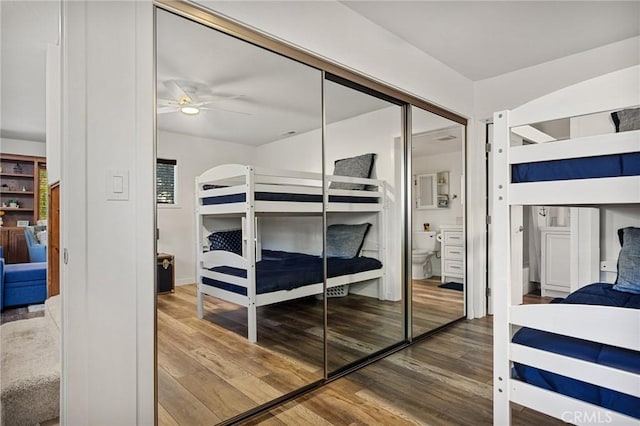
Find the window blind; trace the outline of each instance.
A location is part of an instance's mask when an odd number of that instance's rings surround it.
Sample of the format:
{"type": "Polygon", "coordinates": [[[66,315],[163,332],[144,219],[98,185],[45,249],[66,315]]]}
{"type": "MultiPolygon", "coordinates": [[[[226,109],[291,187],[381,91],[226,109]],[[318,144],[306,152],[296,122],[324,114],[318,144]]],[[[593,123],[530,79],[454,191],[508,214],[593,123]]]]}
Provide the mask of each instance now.
{"type": "Polygon", "coordinates": [[[163,159],[157,158],[156,175],[156,183],[157,187],[156,191],[157,201],[158,204],[176,204],[176,176],[177,160],[163,159]]]}

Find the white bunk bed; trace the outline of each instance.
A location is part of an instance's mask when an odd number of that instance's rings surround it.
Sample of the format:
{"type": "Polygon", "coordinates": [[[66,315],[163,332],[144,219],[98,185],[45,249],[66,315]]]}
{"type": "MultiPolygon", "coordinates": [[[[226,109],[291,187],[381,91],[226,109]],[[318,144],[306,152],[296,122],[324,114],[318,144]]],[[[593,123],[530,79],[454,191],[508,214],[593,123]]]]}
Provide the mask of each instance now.
{"type": "MultiPolygon", "coordinates": [[[[261,294],[257,291],[256,262],[260,262],[262,251],[258,217],[262,215],[291,216],[306,215],[321,216],[325,205],[327,213],[374,213],[377,219],[373,225],[377,228],[377,244],[362,247],[363,252],[374,252],[381,261],[384,257],[384,220],[386,185],[383,180],[327,175],[323,178],[321,173],[315,173],[266,169],[248,165],[226,164],[209,169],[196,178],[197,291],[197,312],[199,319],[204,317],[203,296],[208,295],[248,308],[247,318],[248,340],[254,344],[257,340],[257,307],[313,295],[324,294],[323,281],[316,282],[291,289],[266,292],[261,294]],[[215,230],[205,228],[205,219],[214,217],[222,219],[241,218],[242,227],[242,255],[228,251],[203,249],[204,234],[215,230]],[[367,190],[330,189],[331,182],[344,182],[354,184],[366,185],[367,190]],[[202,283],[206,279],[229,284],[242,288],[246,295],[239,292],[202,283]],[[246,277],[227,274],[218,267],[229,267],[246,271],[246,277]]],[[[377,268],[328,278],[326,286],[332,288],[377,279],[379,296],[384,294],[384,266],[377,268]]]]}
{"type": "MultiPolygon", "coordinates": [[[[550,94],[512,110],[497,112],[494,116],[494,140],[492,146],[493,173],[492,178],[492,250],[493,268],[491,276],[494,298],[494,425],[506,425],[511,423],[510,401],[574,424],[592,424],[599,421],[611,424],[640,424],[640,420],[618,412],[527,383],[514,377],[514,363],[540,369],[635,397],[640,399],[640,375],[621,369],[582,360],[572,357],[512,342],[515,330],[524,327],[640,352],[640,309],[593,305],[561,303],[526,305],[512,298],[521,282],[514,279],[518,273],[512,269],[512,257],[519,257],[522,247],[511,246],[514,241],[520,241],[522,205],[548,205],[583,206],[640,204],[640,175],[616,176],[536,182],[513,183],[513,165],[554,160],[636,153],[640,152],[640,130],[547,143],[511,146],[511,128],[557,119],[634,108],[640,105],[640,66],[635,66],[580,83],[550,94]]],[[[633,157],[634,165],[640,164],[637,157],[633,157]]]]}

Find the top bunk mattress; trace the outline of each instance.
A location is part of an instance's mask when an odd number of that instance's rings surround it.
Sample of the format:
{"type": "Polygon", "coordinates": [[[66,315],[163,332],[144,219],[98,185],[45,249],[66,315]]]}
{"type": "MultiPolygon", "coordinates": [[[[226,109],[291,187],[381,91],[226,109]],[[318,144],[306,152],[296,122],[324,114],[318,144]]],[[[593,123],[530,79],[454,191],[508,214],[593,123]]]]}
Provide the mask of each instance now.
{"type": "MultiPolygon", "coordinates": [[[[567,356],[640,374],[640,353],[630,350],[528,328],[523,328],[514,335],[513,342],[523,345],[567,356]]],[[[520,379],[530,384],[575,398],[640,419],[640,399],[632,396],[518,363],[514,363],[515,371],[520,379]]],[[[614,290],[611,284],[597,283],[583,287],[557,303],[563,303],[610,306],[634,309],[640,309],[640,294],[628,293],[614,290]]]]}
{"type": "Polygon", "coordinates": [[[516,164],[512,165],[512,183],[518,183],[565,180],[598,178],[640,175],[640,152],[631,153],[568,159],[516,164]]]}
{"type": "MultiPolygon", "coordinates": [[[[256,294],[262,294],[284,290],[290,290],[310,284],[321,283],[323,279],[323,257],[299,253],[268,250],[262,250],[262,260],[256,263],[256,294]]],[[[329,278],[358,273],[382,268],[382,263],[377,259],[362,257],[344,258],[331,257],[327,258],[327,274],[329,278]]],[[[201,283],[244,295],[248,294],[246,288],[217,280],[203,277],[201,283]]],[[[233,276],[247,278],[247,271],[243,269],[225,266],[219,266],[210,270],[233,276]]]]}

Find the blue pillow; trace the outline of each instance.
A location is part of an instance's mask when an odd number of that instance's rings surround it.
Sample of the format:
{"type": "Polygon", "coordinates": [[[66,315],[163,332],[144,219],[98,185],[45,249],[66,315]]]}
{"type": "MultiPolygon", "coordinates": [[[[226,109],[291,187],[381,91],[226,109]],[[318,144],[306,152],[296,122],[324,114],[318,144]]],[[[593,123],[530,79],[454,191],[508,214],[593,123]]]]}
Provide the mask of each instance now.
{"type": "Polygon", "coordinates": [[[239,230],[223,231],[211,233],[208,237],[210,250],[222,250],[232,252],[239,255],[242,255],[242,230],[238,229],[239,230]]]}
{"type": "Polygon", "coordinates": [[[338,224],[329,226],[327,230],[327,257],[350,258],[357,257],[363,245],[367,233],[371,225],[367,222],[362,224],[352,225],[338,224]]]}
{"type": "Polygon", "coordinates": [[[632,227],[629,227],[618,230],[622,245],[618,259],[618,275],[613,289],[625,292],[640,294],[640,228],[632,227]]]}

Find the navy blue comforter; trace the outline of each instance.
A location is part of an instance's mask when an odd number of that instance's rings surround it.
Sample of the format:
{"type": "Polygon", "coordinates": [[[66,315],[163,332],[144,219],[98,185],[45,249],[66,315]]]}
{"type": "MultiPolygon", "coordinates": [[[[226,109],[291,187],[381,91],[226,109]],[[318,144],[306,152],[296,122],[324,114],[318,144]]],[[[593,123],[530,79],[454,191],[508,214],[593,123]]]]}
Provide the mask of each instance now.
{"type": "MultiPolygon", "coordinates": [[[[323,262],[322,257],[305,254],[266,250],[262,251],[262,260],[256,263],[256,294],[262,294],[282,290],[291,290],[308,284],[319,283],[323,281],[323,262]]],[[[329,278],[372,270],[380,269],[382,265],[379,260],[366,257],[357,257],[349,259],[330,257],[327,261],[327,272],[329,278]]],[[[231,284],[203,277],[202,283],[244,295],[248,294],[246,288],[231,284]]],[[[247,270],[223,266],[210,269],[210,270],[240,277],[247,277],[247,270]]]]}
{"type": "MultiPolygon", "coordinates": [[[[527,328],[523,328],[514,335],[513,342],[527,346],[629,371],[640,375],[640,353],[628,350],[527,328]]],[[[515,363],[515,370],[520,379],[530,384],[604,407],[640,419],[640,399],[628,395],[528,366],[515,363]]],[[[613,290],[612,284],[598,283],[583,287],[558,303],[567,303],[611,306],[640,309],[640,295],[613,290]]]]}

